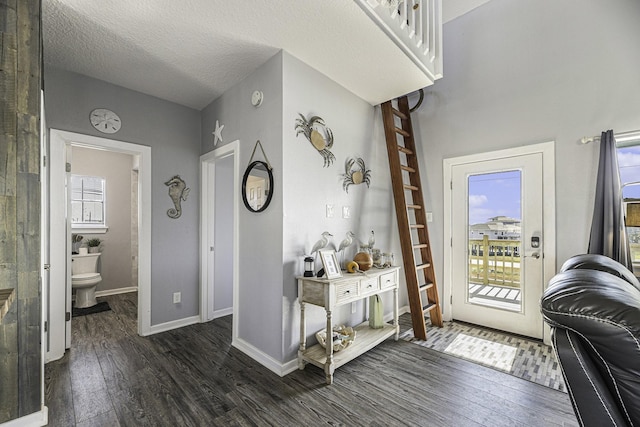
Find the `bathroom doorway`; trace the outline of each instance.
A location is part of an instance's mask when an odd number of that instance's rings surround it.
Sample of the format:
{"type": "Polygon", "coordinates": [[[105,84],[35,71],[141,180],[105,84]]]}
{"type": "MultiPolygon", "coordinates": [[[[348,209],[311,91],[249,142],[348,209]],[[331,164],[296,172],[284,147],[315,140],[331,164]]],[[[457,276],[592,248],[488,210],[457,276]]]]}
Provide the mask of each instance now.
{"type": "Polygon", "coordinates": [[[237,332],[236,321],[237,317],[238,239],[238,217],[237,212],[240,192],[239,183],[239,158],[238,153],[239,141],[234,141],[200,157],[201,159],[201,307],[200,311],[201,323],[220,317],[233,314],[232,331],[234,338],[237,332]]]}
{"type": "MultiPolygon", "coordinates": [[[[150,258],[151,200],[151,147],[51,129],[50,134],[50,201],[50,237],[51,247],[49,327],[48,331],[51,344],[46,356],[47,361],[55,360],[63,356],[66,348],[71,348],[72,303],[71,298],[71,267],[72,233],[102,238],[105,250],[114,256],[108,258],[103,257],[103,268],[108,267],[114,282],[118,282],[117,289],[106,289],[96,292],[97,296],[138,290],[138,333],[145,336],[150,328],[150,292],[151,262],[150,258]],[[93,169],[87,164],[98,149],[103,161],[117,159],[122,163],[129,161],[129,167],[121,168],[122,182],[116,193],[125,194],[106,194],[108,204],[110,198],[113,203],[127,206],[129,221],[117,231],[113,228],[106,233],[98,229],[72,229],[70,212],[72,213],[70,190],[71,173],[86,176],[93,170],[99,170],[99,164],[93,169]],[[118,271],[117,264],[127,264],[126,271],[118,271]],[[122,277],[115,277],[122,273],[122,277]]],[[[107,211],[106,220],[109,227],[109,215],[107,211]]],[[[93,175],[105,175],[104,171],[93,175]]]]}

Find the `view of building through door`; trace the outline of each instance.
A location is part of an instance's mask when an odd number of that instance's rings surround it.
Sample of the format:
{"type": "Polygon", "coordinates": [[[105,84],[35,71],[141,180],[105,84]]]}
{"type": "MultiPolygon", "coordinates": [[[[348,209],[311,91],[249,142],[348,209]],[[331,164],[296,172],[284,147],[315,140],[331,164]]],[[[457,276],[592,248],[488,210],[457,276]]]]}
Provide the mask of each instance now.
{"type": "Polygon", "coordinates": [[[538,305],[544,285],[542,249],[543,211],[542,184],[542,153],[535,153],[459,164],[452,167],[451,195],[452,207],[452,315],[454,319],[542,339],[543,324],[538,305]]]}

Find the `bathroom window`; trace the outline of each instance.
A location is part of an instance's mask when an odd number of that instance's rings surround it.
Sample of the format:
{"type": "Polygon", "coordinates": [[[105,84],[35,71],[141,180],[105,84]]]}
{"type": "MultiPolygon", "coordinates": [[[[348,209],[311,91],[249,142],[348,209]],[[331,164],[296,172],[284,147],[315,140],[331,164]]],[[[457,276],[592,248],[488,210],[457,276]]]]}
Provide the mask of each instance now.
{"type": "Polygon", "coordinates": [[[106,228],[105,215],[105,179],[100,177],[79,175],[71,175],[71,222],[73,228],[106,228]]]}

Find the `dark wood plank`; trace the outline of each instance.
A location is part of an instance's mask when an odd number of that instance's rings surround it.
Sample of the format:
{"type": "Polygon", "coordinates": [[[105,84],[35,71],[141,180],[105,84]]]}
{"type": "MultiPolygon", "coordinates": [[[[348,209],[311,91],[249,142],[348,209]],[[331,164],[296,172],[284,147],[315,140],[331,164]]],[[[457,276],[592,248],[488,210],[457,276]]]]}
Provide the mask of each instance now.
{"type": "MultiPolygon", "coordinates": [[[[135,335],[135,294],[107,297],[113,311],[84,317],[103,316],[74,323],[74,336],[80,349],[74,353],[74,358],[87,357],[79,366],[86,370],[97,359],[107,392],[100,394],[100,413],[74,422],[61,407],[78,405],[75,392],[69,403],[71,356],[47,365],[47,402],[54,425],[101,426],[108,420],[118,420],[112,425],[159,426],[167,425],[284,426],[348,425],[353,426],[426,425],[449,426],[479,426],[578,425],[566,394],[476,364],[403,341],[388,340],[337,370],[333,385],[326,386],[324,371],[311,365],[281,378],[230,345],[231,316],[147,337],[135,335]]],[[[406,315],[401,329],[410,328],[410,321],[406,315]]]]}

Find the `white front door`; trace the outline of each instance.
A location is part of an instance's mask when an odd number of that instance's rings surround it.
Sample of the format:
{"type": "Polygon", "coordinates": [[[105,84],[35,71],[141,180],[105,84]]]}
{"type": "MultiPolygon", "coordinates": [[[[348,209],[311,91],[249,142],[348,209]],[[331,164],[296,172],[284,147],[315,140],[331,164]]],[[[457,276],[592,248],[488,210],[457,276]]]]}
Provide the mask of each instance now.
{"type": "Polygon", "coordinates": [[[480,160],[452,165],[451,172],[451,318],[459,320],[536,338],[543,338],[543,322],[539,308],[539,302],[544,288],[543,217],[543,153],[538,152],[508,156],[492,160],[480,160]]]}

